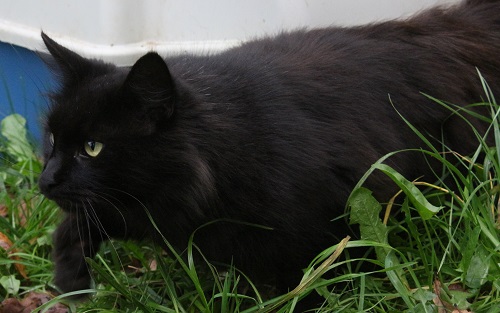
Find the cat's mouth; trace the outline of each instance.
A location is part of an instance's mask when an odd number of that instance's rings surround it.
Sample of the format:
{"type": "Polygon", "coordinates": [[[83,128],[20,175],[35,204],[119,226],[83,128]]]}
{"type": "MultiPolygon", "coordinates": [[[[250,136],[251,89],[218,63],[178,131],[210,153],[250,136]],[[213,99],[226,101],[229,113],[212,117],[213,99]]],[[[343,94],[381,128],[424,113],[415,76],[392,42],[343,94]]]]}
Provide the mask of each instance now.
{"type": "Polygon", "coordinates": [[[51,192],[42,192],[43,195],[48,199],[55,202],[63,211],[71,211],[93,206],[93,202],[89,196],[87,195],[76,193],[71,193],[63,194],[51,192]]]}
{"type": "Polygon", "coordinates": [[[79,210],[83,208],[83,206],[81,203],[68,200],[64,199],[54,199],[53,201],[64,211],[68,212],[70,211],[79,210]]]}
{"type": "Polygon", "coordinates": [[[53,197],[49,197],[45,195],[46,198],[50,200],[55,202],[62,210],[68,212],[76,210],[78,210],[84,207],[84,205],[79,201],[71,200],[64,198],[53,197]]]}

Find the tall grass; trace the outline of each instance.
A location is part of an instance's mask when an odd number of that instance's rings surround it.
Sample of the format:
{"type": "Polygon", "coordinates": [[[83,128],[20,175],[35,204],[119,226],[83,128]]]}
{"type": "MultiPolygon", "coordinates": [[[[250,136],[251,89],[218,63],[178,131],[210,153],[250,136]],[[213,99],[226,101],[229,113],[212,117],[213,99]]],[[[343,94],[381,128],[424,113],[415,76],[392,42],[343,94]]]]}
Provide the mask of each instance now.
{"type": "MultiPolygon", "coordinates": [[[[498,205],[500,186],[497,178],[500,171],[500,129],[498,118],[500,110],[490,92],[486,104],[491,108],[490,131],[497,145],[490,147],[478,132],[478,149],[474,155],[466,157],[432,145],[418,129],[413,129],[429,146],[419,151],[444,163],[445,173],[455,183],[453,188],[442,183],[428,182],[410,182],[383,162],[398,151],[381,158],[365,175],[351,195],[348,210],[351,223],[359,224],[362,240],[345,240],[321,253],[304,272],[304,278],[298,286],[285,295],[276,295],[273,291],[254,286],[243,273],[233,267],[221,273],[207,261],[197,261],[193,256],[197,252],[195,235],[185,251],[163,250],[149,243],[112,241],[103,245],[96,258],[87,260],[96,284],[88,292],[88,302],[74,303],[68,300],[68,294],[58,295],[52,280],[53,265],[50,258],[51,236],[61,216],[56,206],[39,194],[36,184],[42,165],[27,137],[23,118],[17,115],[8,116],[1,123],[0,216],[0,299],[22,298],[34,291],[46,294],[52,299],[37,309],[42,313],[57,303],[65,303],[72,312],[293,312],[307,294],[316,293],[324,298],[324,303],[316,312],[467,312],[500,312],[500,213],[498,205]],[[364,180],[375,171],[383,171],[403,190],[397,197],[399,205],[393,203],[383,206],[372,197],[370,191],[362,187],[364,180]],[[347,258],[337,259],[358,246],[367,250],[366,256],[358,259],[347,258]],[[374,264],[372,272],[362,272],[361,262],[374,264]]],[[[472,112],[435,100],[466,119],[472,112]]]]}

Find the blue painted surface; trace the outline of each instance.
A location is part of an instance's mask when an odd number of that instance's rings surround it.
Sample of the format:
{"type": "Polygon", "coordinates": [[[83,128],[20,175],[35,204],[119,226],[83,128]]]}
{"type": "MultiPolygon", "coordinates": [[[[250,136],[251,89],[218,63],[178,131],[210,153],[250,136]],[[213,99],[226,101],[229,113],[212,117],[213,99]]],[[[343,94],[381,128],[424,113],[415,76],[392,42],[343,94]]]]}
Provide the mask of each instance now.
{"type": "Polygon", "coordinates": [[[47,67],[35,52],[21,47],[2,42],[0,42],[0,119],[14,112],[22,115],[28,120],[28,129],[35,142],[40,140],[41,134],[41,123],[43,114],[47,109],[49,101],[46,96],[49,90],[53,89],[55,85],[54,78],[47,67]]]}

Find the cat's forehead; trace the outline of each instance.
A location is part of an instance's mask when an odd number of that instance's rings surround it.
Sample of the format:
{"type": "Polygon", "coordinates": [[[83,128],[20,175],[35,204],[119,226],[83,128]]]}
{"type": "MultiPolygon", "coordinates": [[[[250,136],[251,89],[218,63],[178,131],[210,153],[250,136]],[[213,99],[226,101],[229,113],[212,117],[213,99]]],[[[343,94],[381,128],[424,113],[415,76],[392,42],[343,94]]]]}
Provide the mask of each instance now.
{"type": "Polygon", "coordinates": [[[47,117],[47,126],[50,132],[59,133],[63,134],[69,137],[88,137],[100,132],[102,137],[105,133],[103,129],[107,125],[119,125],[120,111],[120,98],[119,94],[121,77],[117,75],[108,74],[110,75],[104,75],[82,82],[76,86],[72,86],[64,88],[53,97],[54,101],[47,117]]]}

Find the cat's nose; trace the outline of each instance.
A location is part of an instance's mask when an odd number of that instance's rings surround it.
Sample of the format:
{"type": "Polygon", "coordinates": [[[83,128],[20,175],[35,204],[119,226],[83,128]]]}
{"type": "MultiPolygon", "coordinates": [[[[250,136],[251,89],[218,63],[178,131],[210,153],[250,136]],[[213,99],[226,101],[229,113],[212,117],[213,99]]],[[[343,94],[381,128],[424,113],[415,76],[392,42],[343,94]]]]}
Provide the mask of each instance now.
{"type": "Polygon", "coordinates": [[[51,192],[59,183],[56,177],[60,168],[58,159],[54,159],[50,158],[47,162],[43,171],[39,179],[38,183],[40,190],[44,195],[49,196],[51,192]]]}
{"type": "Polygon", "coordinates": [[[38,182],[40,190],[44,195],[48,195],[50,192],[57,184],[55,180],[53,175],[49,173],[48,175],[46,171],[44,171],[40,177],[38,182]]]}

